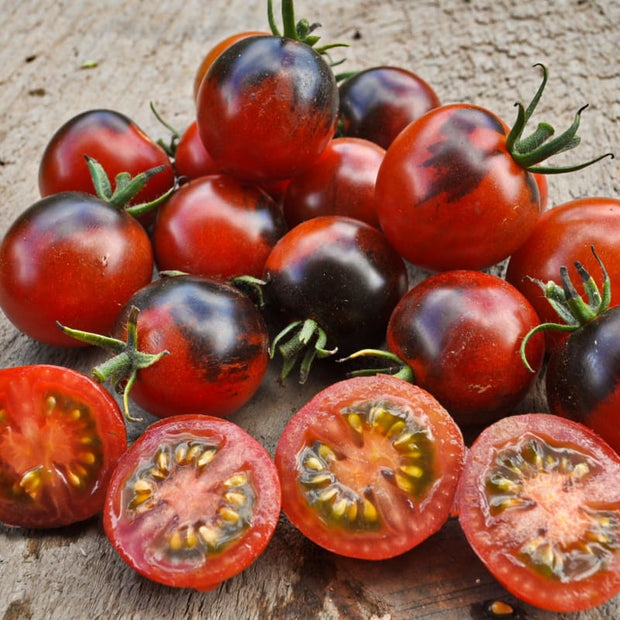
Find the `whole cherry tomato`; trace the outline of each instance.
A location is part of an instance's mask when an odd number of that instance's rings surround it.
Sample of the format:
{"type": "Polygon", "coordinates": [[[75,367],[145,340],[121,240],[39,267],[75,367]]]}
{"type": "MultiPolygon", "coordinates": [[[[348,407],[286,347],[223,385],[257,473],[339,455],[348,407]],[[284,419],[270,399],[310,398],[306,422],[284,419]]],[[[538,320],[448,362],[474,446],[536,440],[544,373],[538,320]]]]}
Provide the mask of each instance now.
{"type": "Polygon", "coordinates": [[[241,428],[228,421],[208,416],[186,415],[172,417],[149,426],[120,459],[108,488],[103,523],[105,531],[114,548],[129,566],[149,579],[169,586],[210,590],[247,568],[265,549],[275,530],[280,512],[280,485],[275,467],[264,447],[241,428]]]}
{"type": "Polygon", "coordinates": [[[461,432],[446,410],[427,392],[395,377],[381,375],[373,377],[356,377],[333,384],[316,395],[294,415],[283,431],[276,450],[275,461],[281,482],[283,510],[294,526],[312,541],[328,550],[341,555],[368,560],[380,560],[396,556],[411,549],[440,529],[448,518],[464,460],[465,448],[461,432]]]}
{"type": "Polygon", "coordinates": [[[90,518],[103,508],[106,487],[119,458],[127,446],[125,423],[117,403],[102,386],[78,371],[51,365],[31,365],[0,369],[0,523],[30,528],[50,528],[68,525],[90,518]]]}
{"type": "Polygon", "coordinates": [[[210,175],[201,177],[183,185],[159,208],[152,235],[156,264],[160,270],[176,270],[194,274],[227,279],[237,276],[248,275],[258,278],[262,276],[264,264],[273,246],[286,231],[286,225],[280,208],[273,199],[257,186],[226,175],[210,175]]]}
{"type": "Polygon", "coordinates": [[[374,142],[387,149],[397,135],[410,123],[431,109],[441,105],[438,96],[429,84],[416,74],[404,68],[389,66],[378,66],[359,71],[339,85],[340,101],[339,115],[342,135],[364,138],[374,142]]]}
{"type": "Polygon", "coordinates": [[[386,151],[374,143],[364,139],[343,137],[332,139],[319,158],[305,171],[290,181],[284,194],[283,209],[287,224],[291,227],[303,221],[319,215],[341,215],[358,219],[378,228],[379,224],[375,206],[375,184],[378,171],[386,151]]]}
{"type": "Polygon", "coordinates": [[[113,328],[120,310],[132,294],[151,280],[153,271],[153,255],[151,243],[143,227],[126,212],[89,194],[73,192],[63,192],[39,200],[18,216],[6,233],[0,245],[0,305],[9,320],[19,329],[31,337],[47,344],[62,346],[80,346],[79,342],[65,335],[57,326],[58,322],[80,329],[108,334],[113,328]]]}
{"type": "Polygon", "coordinates": [[[180,136],[174,150],[174,167],[180,183],[206,175],[219,173],[220,169],[206,150],[198,131],[197,121],[193,121],[180,136]]]}
{"type": "Polygon", "coordinates": [[[556,612],[572,612],[594,608],[620,593],[620,457],[597,435],[581,424],[549,414],[533,413],[503,418],[485,429],[470,448],[458,487],[456,501],[461,526],[471,546],[489,570],[513,595],[534,606],[556,612]]]}
{"type": "Polygon", "coordinates": [[[65,191],[78,191],[95,194],[95,188],[85,159],[86,155],[98,161],[112,180],[117,174],[126,172],[133,176],[161,165],[164,169],[149,179],[146,185],[134,198],[132,203],[150,202],[166,193],[174,184],[174,170],[166,152],[129,118],[117,111],[105,109],[94,109],[82,113],[70,119],[59,128],[48,143],[41,158],[39,169],[39,187],[42,197],[65,191]]]}

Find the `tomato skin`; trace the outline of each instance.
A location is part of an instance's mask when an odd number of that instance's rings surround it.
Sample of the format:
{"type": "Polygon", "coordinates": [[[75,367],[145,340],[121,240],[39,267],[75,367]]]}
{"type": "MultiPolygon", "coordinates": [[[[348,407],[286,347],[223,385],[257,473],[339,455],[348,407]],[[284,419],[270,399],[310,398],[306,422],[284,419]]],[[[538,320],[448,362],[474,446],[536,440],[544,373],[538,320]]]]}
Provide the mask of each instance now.
{"type": "Polygon", "coordinates": [[[570,334],[551,354],[547,367],[545,380],[548,405],[551,412],[580,422],[591,428],[602,437],[620,454],[620,306],[615,306],[570,334]]]}
{"type": "Polygon", "coordinates": [[[384,339],[387,322],[395,305],[407,289],[407,273],[404,263],[377,229],[360,221],[340,216],[319,216],[301,223],[283,236],[274,247],[266,260],[264,273],[266,302],[288,321],[313,319],[326,331],[329,346],[337,346],[339,354],[345,355],[362,347],[379,345],[384,339]]]}
{"type": "Polygon", "coordinates": [[[284,215],[290,228],[301,222],[320,215],[341,215],[358,219],[378,228],[379,224],[376,212],[374,195],[377,172],[385,154],[384,149],[370,141],[356,138],[335,138],[330,142],[317,160],[304,172],[292,179],[286,189],[283,202],[284,215]]]}
{"type": "Polygon", "coordinates": [[[250,299],[228,284],[197,276],[170,276],[155,281],[136,292],[127,303],[117,322],[116,333],[123,339],[130,307],[135,306],[140,310],[137,323],[138,339],[138,351],[157,354],[166,349],[169,353],[153,365],[139,371],[136,382],[130,393],[132,400],[151,414],[160,417],[191,413],[199,413],[224,417],[235,411],[248,401],[259,387],[268,365],[268,335],[262,316],[250,299]]]}
{"type": "Polygon", "coordinates": [[[194,180],[180,187],[159,209],[152,235],[156,264],[160,270],[177,270],[193,274],[225,279],[242,275],[261,277],[266,259],[274,245],[287,229],[281,209],[274,200],[257,186],[240,181],[228,175],[209,175],[194,180]]]}
{"type": "Polygon", "coordinates": [[[428,111],[440,105],[440,100],[430,85],[419,76],[403,68],[387,66],[379,66],[362,70],[340,84],[339,88],[340,98],[340,117],[343,135],[367,139],[387,149],[398,134],[410,123],[428,111]]]}
{"type": "MultiPolygon", "coordinates": [[[[482,272],[465,270],[452,270],[430,276],[412,288],[399,302],[392,313],[387,330],[387,347],[413,369],[414,382],[437,398],[460,425],[483,424],[506,414],[522,400],[538,376],[526,368],[520,357],[521,342],[527,333],[539,324],[539,319],[531,305],[519,291],[499,277],[482,272]]],[[[544,355],[544,337],[538,333],[527,346],[528,361],[537,372],[541,368],[544,355]]]]}
{"type": "Polygon", "coordinates": [[[275,460],[282,487],[282,507],[289,520],[308,538],[329,551],[345,556],[369,560],[378,560],[396,556],[406,552],[440,529],[448,517],[457,483],[464,461],[464,443],[458,427],[439,403],[425,391],[393,376],[377,375],[370,377],[357,377],[337,382],[317,394],[294,415],[284,429],[276,449],[275,460]],[[407,412],[406,421],[431,440],[422,448],[427,458],[423,466],[427,482],[415,497],[401,490],[385,472],[393,464],[388,460],[394,448],[386,434],[366,427],[362,440],[352,424],[347,423],[343,411],[350,407],[361,407],[363,403],[375,403],[386,408],[393,406],[407,412]],[[344,488],[348,479],[351,491],[373,502],[378,514],[377,527],[357,526],[356,519],[350,512],[341,524],[331,523],[310,501],[312,495],[305,492],[307,483],[299,479],[312,471],[303,472],[305,447],[312,449],[318,441],[334,452],[335,462],[326,457],[324,468],[314,471],[315,475],[330,469],[342,485],[342,495],[349,494],[344,488]],[[377,445],[377,450],[364,446],[377,445]],[[363,483],[356,481],[356,472],[363,483]]]}
{"type": "Polygon", "coordinates": [[[0,245],[0,305],[11,322],[30,337],[50,345],[71,347],[84,346],[58,329],[57,321],[69,327],[108,334],[113,327],[120,309],[132,294],[151,280],[153,268],[153,254],[150,241],[143,227],[127,213],[88,194],[65,192],[40,199],[17,217],[6,233],[0,245]]]}
{"type": "Polygon", "coordinates": [[[114,110],[96,109],[83,112],[68,120],[54,134],[44,150],[39,167],[39,188],[42,197],[66,191],[77,191],[96,194],[85,158],[86,154],[101,164],[113,184],[117,173],[128,172],[133,176],[157,166],[164,166],[164,170],[153,176],[146,185],[132,200],[132,204],[153,201],[174,186],[174,169],[165,151],[128,117],[114,110]]]}
{"type": "MultiPolygon", "coordinates": [[[[591,249],[593,245],[597,254],[605,265],[612,283],[620,281],[620,200],[606,197],[586,197],[558,205],[542,214],[528,239],[510,256],[505,277],[528,298],[536,310],[542,322],[557,322],[557,314],[545,298],[539,286],[528,278],[535,278],[545,283],[551,280],[557,280],[562,266],[570,267],[577,260],[588,270],[601,290],[603,285],[602,273],[591,249]]],[[[564,334],[549,330],[546,332],[547,348],[551,351],[565,338],[564,334]]],[[[585,293],[582,284],[577,278],[574,285],[580,294],[585,293]]],[[[620,304],[620,296],[612,296],[611,305],[620,304]]]]}
{"type": "Polygon", "coordinates": [[[233,44],[218,56],[207,72],[199,92],[196,113],[200,135],[207,150],[224,171],[240,178],[262,183],[288,179],[300,173],[318,157],[334,135],[338,109],[338,91],[335,78],[330,68],[318,52],[306,45],[290,39],[267,36],[256,36],[243,39],[233,44]]]}
{"type": "Polygon", "coordinates": [[[101,385],[80,372],[57,366],[40,364],[0,369],[0,523],[29,528],[52,528],[64,526],[90,518],[102,509],[106,487],[116,463],[127,446],[124,419],[117,403],[101,385]]]}
{"type": "Polygon", "coordinates": [[[435,271],[454,269],[480,269],[497,263],[511,255],[528,238],[540,213],[540,199],[538,187],[533,175],[520,167],[506,150],[506,131],[503,121],[484,108],[465,104],[451,104],[432,109],[403,130],[388,149],[378,174],[376,187],[377,209],[381,226],[389,241],[404,258],[414,264],[435,271]]]}
{"type": "Polygon", "coordinates": [[[551,414],[534,413],[503,418],[483,431],[470,448],[458,488],[456,501],[461,526],[473,549],[493,575],[510,592],[525,602],[549,611],[566,612],[585,610],[602,604],[620,592],[620,557],[614,544],[620,536],[620,458],[599,436],[583,425],[551,414]],[[566,456],[580,467],[561,469],[560,460],[547,461],[548,471],[541,471],[533,460],[507,459],[504,470],[499,463],[512,450],[527,456],[527,441],[535,440],[544,459],[548,453],[555,457],[566,456]],[[527,549],[527,543],[541,546],[541,561],[546,558],[544,545],[549,542],[548,553],[566,558],[563,565],[559,560],[547,574],[518,551],[527,549]],[[516,490],[495,493],[496,505],[493,501],[492,488],[502,482],[495,476],[508,474],[509,462],[520,470],[516,490]],[[600,558],[602,566],[588,574],[579,575],[581,568],[577,560],[571,560],[571,553],[579,554],[580,545],[584,545],[589,562],[600,558]],[[600,532],[613,540],[597,550],[598,527],[604,528],[600,532]],[[509,505],[511,498],[519,502],[513,509],[509,505]],[[602,519],[597,525],[596,516],[600,514],[602,519]]]}
{"type": "MultiPolygon", "coordinates": [[[[191,588],[201,591],[210,590],[247,568],[263,551],[273,535],[280,512],[280,485],[274,465],[266,451],[253,437],[231,422],[209,416],[186,415],[173,417],[153,423],[132,445],[120,460],[108,488],[105,505],[103,525],[111,544],[129,566],[150,580],[174,587],[191,588]],[[255,494],[248,527],[219,552],[207,553],[200,529],[217,511],[216,497],[222,500],[227,483],[238,472],[248,473],[255,494]],[[196,459],[179,462],[175,457],[180,452],[171,452],[170,471],[162,470],[164,481],[150,477],[143,471],[142,479],[150,483],[158,501],[153,507],[142,511],[130,507],[132,478],[147,463],[157,464],[156,453],[163,446],[174,446],[180,443],[203,443],[218,448],[215,458],[195,473],[196,459]],[[178,532],[192,531],[199,551],[175,554],[164,544],[176,527],[178,532]],[[184,484],[175,485],[175,474],[184,484]],[[189,475],[183,476],[184,470],[191,469],[189,475]],[[167,485],[169,476],[174,479],[167,485]]],[[[233,504],[233,510],[242,510],[233,504]]]]}
{"type": "Polygon", "coordinates": [[[211,174],[216,174],[220,172],[220,168],[206,150],[198,132],[197,122],[194,120],[186,129],[181,136],[176,146],[174,164],[175,170],[180,182],[183,183],[187,181],[211,174]]]}

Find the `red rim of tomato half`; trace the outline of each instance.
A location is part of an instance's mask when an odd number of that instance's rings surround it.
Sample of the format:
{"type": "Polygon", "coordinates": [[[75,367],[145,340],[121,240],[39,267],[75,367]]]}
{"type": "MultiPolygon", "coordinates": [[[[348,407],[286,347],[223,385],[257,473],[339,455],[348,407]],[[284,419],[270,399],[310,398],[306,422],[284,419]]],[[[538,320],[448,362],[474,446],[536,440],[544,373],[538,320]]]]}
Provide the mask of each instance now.
{"type": "Polygon", "coordinates": [[[401,379],[386,375],[349,378],[334,384],[320,392],[298,411],[287,425],[277,446],[275,460],[282,486],[283,510],[293,525],[308,538],[325,549],[344,556],[372,560],[387,559],[408,551],[440,529],[449,517],[458,480],[463,465],[465,448],[460,430],[448,413],[429,393],[401,379]]]}
{"type": "Polygon", "coordinates": [[[552,414],[534,413],[503,418],[483,431],[470,448],[456,497],[461,526],[470,545],[496,579],[511,593],[526,603],[549,611],[566,612],[586,610],[602,604],[620,592],[620,457],[597,435],[581,424],[552,414]]]}
{"type": "Polygon", "coordinates": [[[192,588],[202,591],[210,590],[247,568],[263,551],[273,535],[280,513],[280,486],[274,464],[264,447],[236,424],[223,419],[199,414],[189,414],[166,418],[151,425],[130,447],[120,461],[109,486],[104,511],[104,529],[112,545],[128,565],[150,580],[176,587],[192,588]]]}

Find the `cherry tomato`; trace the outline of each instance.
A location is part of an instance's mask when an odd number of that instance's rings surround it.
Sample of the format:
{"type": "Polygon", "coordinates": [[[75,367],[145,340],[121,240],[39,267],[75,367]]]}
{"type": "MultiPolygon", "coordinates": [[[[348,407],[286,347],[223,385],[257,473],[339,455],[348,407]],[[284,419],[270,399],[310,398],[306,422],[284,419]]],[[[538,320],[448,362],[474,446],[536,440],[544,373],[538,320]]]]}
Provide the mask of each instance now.
{"type": "Polygon", "coordinates": [[[104,513],[104,529],[113,546],[127,564],[145,577],[169,586],[209,590],[244,570],[262,553],[273,535],[280,512],[280,485],[274,465],[266,451],[255,439],[233,423],[209,416],[185,415],[162,420],[150,426],[132,445],[119,462],[108,488],[104,513]]]}
{"type": "Polygon", "coordinates": [[[258,278],[262,276],[264,264],[272,248],[286,230],[286,225],[280,208],[273,199],[257,186],[236,179],[227,175],[211,175],[196,179],[180,187],[159,209],[152,235],[156,264],[160,270],[177,270],[193,274],[227,279],[234,276],[249,275],[258,278]]]}
{"type": "Polygon", "coordinates": [[[89,194],[73,192],[63,192],[39,200],[18,216],[6,233],[0,245],[0,305],[9,320],[19,329],[31,337],[47,344],[61,346],[80,346],[79,342],[65,335],[57,326],[57,321],[84,330],[109,333],[122,306],[133,293],[151,280],[153,269],[153,254],[150,241],[143,227],[129,214],[89,194]]]}
{"type": "Polygon", "coordinates": [[[441,528],[449,516],[458,479],[463,465],[465,448],[460,431],[445,409],[426,391],[387,374],[371,377],[355,377],[334,384],[319,393],[298,411],[284,429],[276,449],[275,460],[282,486],[282,508],[292,524],[311,540],[325,549],[341,555],[369,560],[379,560],[393,557],[408,551],[441,528]]]}
{"type": "Polygon", "coordinates": [[[197,122],[193,121],[181,135],[175,147],[174,165],[176,173],[181,183],[203,176],[219,173],[220,169],[206,150],[198,132],[197,122]]]}
{"type": "Polygon", "coordinates": [[[492,265],[508,257],[527,239],[540,213],[540,196],[534,176],[518,164],[507,150],[504,126],[500,119],[484,108],[466,104],[451,104],[435,108],[409,125],[389,147],[377,177],[376,191],[378,216],[382,229],[396,250],[407,260],[419,266],[433,270],[462,269],[478,269],[492,265]]]}
{"type": "Polygon", "coordinates": [[[139,370],[130,394],[134,402],[153,415],[161,417],[190,413],[200,413],[218,416],[226,416],[239,408],[249,400],[260,385],[268,364],[268,335],[262,315],[248,298],[230,285],[198,276],[172,276],[157,280],[136,292],[128,301],[117,322],[116,333],[124,337],[130,309],[134,306],[139,309],[137,324],[137,347],[140,352],[150,354],[169,353],[150,366],[139,370]]]}
{"type": "Polygon", "coordinates": [[[62,367],[47,365],[30,365],[0,369],[0,521],[6,524],[30,528],[50,528],[64,526],[90,518],[102,509],[106,487],[115,466],[127,444],[124,421],[117,403],[103,387],[82,373],[62,367]]]}
{"type": "MultiPolygon", "coordinates": [[[[598,285],[602,287],[602,275],[590,247],[595,246],[597,254],[605,265],[611,281],[620,283],[620,239],[617,232],[620,228],[620,199],[600,197],[589,197],[570,201],[550,209],[542,215],[525,243],[511,255],[505,277],[530,300],[542,322],[552,322],[558,318],[541,290],[531,278],[546,282],[558,278],[562,266],[571,265],[576,259],[590,272],[598,285]]],[[[547,348],[552,351],[564,337],[556,332],[546,331],[547,348]]],[[[620,304],[620,295],[612,298],[612,305],[620,304]]],[[[575,286],[579,292],[583,292],[583,285],[576,281],[575,286]]]]}
{"type": "Polygon", "coordinates": [[[340,354],[346,354],[364,346],[372,346],[383,342],[388,319],[395,305],[407,289],[407,275],[404,263],[377,229],[360,221],[340,216],[320,216],[299,224],[282,237],[274,247],[265,264],[264,278],[267,282],[265,292],[266,302],[288,321],[312,319],[326,332],[328,342],[337,347],[340,354]]]}
{"type": "Polygon", "coordinates": [[[428,111],[440,105],[438,96],[429,84],[416,74],[403,68],[388,66],[378,66],[359,71],[339,85],[340,101],[340,108],[339,112],[343,135],[364,138],[374,142],[387,149],[397,135],[410,123],[428,111]]]}
{"type": "Polygon", "coordinates": [[[549,414],[534,413],[504,418],[484,430],[470,448],[457,493],[457,503],[461,526],[471,546],[494,576],[515,596],[542,609],[559,612],[580,611],[600,605],[620,592],[620,457],[595,433],[578,423],[549,414]]]}
{"type": "Polygon", "coordinates": [[[335,78],[329,66],[320,54],[308,45],[291,39],[273,36],[255,36],[245,38],[231,45],[216,58],[204,78],[197,100],[197,120],[200,135],[207,150],[223,171],[238,177],[263,183],[290,178],[301,172],[317,159],[334,134],[338,110],[338,90],[335,78]]]}
{"type": "MultiPolygon", "coordinates": [[[[524,397],[535,381],[537,375],[525,368],[520,355],[521,342],[528,332],[539,324],[539,318],[529,302],[519,291],[499,277],[482,272],[465,270],[452,270],[430,276],[412,288],[395,307],[387,328],[387,347],[412,369],[415,383],[432,394],[461,425],[483,424],[509,413],[524,397]]],[[[544,339],[542,335],[532,337],[527,348],[528,359],[535,370],[540,370],[544,355],[544,339]]]]}
{"type": "Polygon", "coordinates": [[[305,171],[290,181],[285,191],[283,205],[284,215],[289,227],[319,215],[341,215],[358,219],[378,228],[379,224],[375,206],[375,185],[378,170],[386,151],[375,143],[362,139],[345,137],[332,140],[327,146],[319,158],[305,171]]]}
{"type": "Polygon", "coordinates": [[[163,170],[149,179],[146,185],[134,198],[132,203],[150,202],[161,196],[174,185],[174,169],[165,151],[129,118],[114,110],[96,109],[84,112],[70,119],[59,128],[48,143],[41,158],[39,169],[39,188],[42,197],[65,191],[78,191],[95,194],[95,190],[89,170],[85,161],[86,154],[100,163],[112,181],[122,171],[134,176],[158,166],[164,166],[163,170]]]}

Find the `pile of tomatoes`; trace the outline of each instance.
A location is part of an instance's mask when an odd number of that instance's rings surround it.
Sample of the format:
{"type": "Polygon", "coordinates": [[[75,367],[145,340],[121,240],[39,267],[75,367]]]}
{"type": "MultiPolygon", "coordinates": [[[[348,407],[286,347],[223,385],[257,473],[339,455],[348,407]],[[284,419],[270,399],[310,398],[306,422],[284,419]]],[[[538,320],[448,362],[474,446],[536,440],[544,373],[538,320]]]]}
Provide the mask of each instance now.
{"type": "Polygon", "coordinates": [[[249,31],[225,39],[204,57],[195,78],[196,119],[164,147],[117,110],[90,110],[68,120],[49,141],[40,161],[40,199],[15,220],[0,243],[0,306],[14,326],[37,341],[56,347],[102,346],[112,354],[89,377],[69,368],[38,365],[0,370],[0,522],[41,529],[75,523],[103,511],[105,532],[123,559],[137,571],[162,584],[208,590],[246,568],[268,545],[282,510],[302,534],[334,553],[375,561],[404,553],[440,529],[451,515],[458,515],[466,538],[499,581],[522,600],[557,612],[584,609],[603,603],[620,591],[620,367],[619,316],[611,297],[611,283],[620,283],[620,200],[593,196],[547,209],[546,173],[573,171],[606,157],[558,170],[544,163],[552,154],[576,147],[580,113],[559,137],[547,123],[522,136],[547,82],[547,69],[530,105],[520,105],[512,129],[491,111],[469,104],[442,105],[431,86],[406,69],[382,66],[337,76],[331,53],[339,44],[321,45],[314,26],[294,19],[292,1],[282,0],[282,33],[268,4],[271,32],[249,31]],[[282,359],[282,381],[298,366],[302,382],[317,362],[350,374],[315,395],[286,425],[273,460],[259,442],[226,417],[243,407],[260,387],[272,357],[282,359]],[[511,415],[546,367],[550,413],[511,415]],[[125,426],[130,400],[159,419],[128,447],[125,426]],[[409,265],[430,273],[411,287],[409,265]],[[462,430],[473,428],[480,433],[467,450],[462,430]],[[508,260],[505,279],[487,269],[508,260]],[[122,396],[122,409],[103,385],[107,383],[122,396]]]}

